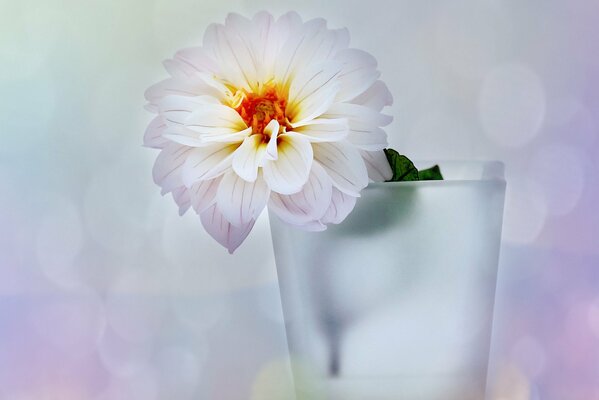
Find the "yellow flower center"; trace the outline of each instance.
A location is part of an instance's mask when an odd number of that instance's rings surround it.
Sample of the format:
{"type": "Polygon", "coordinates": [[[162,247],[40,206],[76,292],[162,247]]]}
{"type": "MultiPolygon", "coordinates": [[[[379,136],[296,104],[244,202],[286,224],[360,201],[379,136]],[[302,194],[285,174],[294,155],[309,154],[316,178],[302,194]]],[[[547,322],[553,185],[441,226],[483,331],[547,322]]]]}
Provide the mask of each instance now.
{"type": "Polygon", "coordinates": [[[280,95],[276,88],[270,85],[265,87],[258,93],[243,93],[243,98],[239,104],[235,109],[246,123],[248,127],[252,127],[252,134],[264,134],[264,129],[272,119],[276,119],[280,126],[280,130],[291,127],[285,113],[287,102],[285,97],[280,95]]]}

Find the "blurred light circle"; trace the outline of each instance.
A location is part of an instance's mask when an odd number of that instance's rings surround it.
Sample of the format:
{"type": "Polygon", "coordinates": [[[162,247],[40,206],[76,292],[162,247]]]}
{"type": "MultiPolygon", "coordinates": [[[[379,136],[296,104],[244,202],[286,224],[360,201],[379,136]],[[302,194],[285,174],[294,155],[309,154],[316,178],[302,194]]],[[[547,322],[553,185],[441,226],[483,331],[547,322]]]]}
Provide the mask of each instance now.
{"type": "Polygon", "coordinates": [[[106,325],[105,313],[101,299],[92,289],[79,288],[51,293],[44,296],[44,301],[39,303],[31,312],[30,321],[38,336],[44,340],[51,346],[63,351],[65,356],[79,358],[94,353],[97,349],[97,345],[106,325]]]}
{"type": "Polygon", "coordinates": [[[532,157],[529,172],[530,178],[538,184],[538,188],[543,195],[547,206],[547,210],[550,215],[565,215],[573,210],[582,196],[585,182],[584,160],[587,158],[584,152],[567,145],[552,144],[543,147],[536,151],[532,157]]]}
{"type": "Polygon", "coordinates": [[[81,249],[83,241],[83,228],[77,207],[69,199],[57,196],[48,196],[48,211],[42,218],[36,234],[36,254],[38,263],[46,277],[53,282],[60,284],[72,284],[77,281],[77,271],[73,261],[81,249]]]}
{"type": "Polygon", "coordinates": [[[539,341],[534,337],[526,335],[518,339],[511,349],[511,360],[516,362],[527,377],[533,379],[541,375],[546,367],[547,355],[545,350],[539,341]]]}
{"type": "Polygon", "coordinates": [[[519,244],[527,244],[535,241],[544,227],[548,212],[545,197],[542,192],[537,183],[529,179],[524,178],[511,178],[506,189],[506,198],[503,229],[503,237],[508,242],[519,244]]]}
{"type": "Polygon", "coordinates": [[[262,367],[257,373],[252,386],[250,400],[262,400],[266,399],[289,400],[295,399],[293,378],[291,372],[291,364],[288,358],[277,359],[272,360],[262,367]]]}
{"type": "Polygon", "coordinates": [[[5,83],[0,80],[2,93],[9,94],[0,97],[0,124],[3,134],[0,149],[0,155],[5,162],[15,159],[20,162],[19,174],[32,183],[41,176],[34,174],[47,173],[39,168],[48,150],[47,145],[56,138],[51,134],[55,133],[53,122],[59,113],[57,96],[60,90],[57,83],[52,77],[40,73],[28,78],[19,79],[11,79],[5,83]],[[26,156],[35,158],[38,163],[30,163],[20,164],[26,156]]]}
{"type": "Polygon", "coordinates": [[[562,128],[563,133],[568,135],[568,142],[587,148],[591,148],[596,144],[599,137],[599,127],[597,123],[596,117],[586,105],[579,103],[575,110],[571,116],[564,124],[562,128]]]}
{"type": "Polygon", "coordinates": [[[171,266],[171,280],[178,293],[191,293],[197,295],[209,293],[228,286],[224,272],[226,266],[217,262],[219,258],[226,254],[222,247],[206,234],[198,216],[191,210],[185,215],[181,217],[176,214],[176,208],[171,198],[165,198],[170,204],[172,212],[167,216],[162,233],[161,249],[164,256],[171,266]]]}
{"type": "Polygon", "coordinates": [[[201,371],[200,364],[196,355],[191,351],[187,349],[179,347],[168,347],[160,351],[157,357],[158,370],[160,379],[160,388],[161,398],[166,399],[175,399],[180,400],[195,399],[194,393],[199,385],[201,376],[201,371]]]}
{"type": "Polygon", "coordinates": [[[592,332],[597,338],[599,341],[599,296],[589,306],[587,314],[587,318],[588,324],[592,332]]]}
{"type": "Polygon", "coordinates": [[[202,336],[230,315],[229,302],[225,296],[214,295],[210,296],[186,294],[182,294],[184,293],[171,296],[171,307],[177,319],[194,332],[202,336]]]}
{"type": "Polygon", "coordinates": [[[547,109],[545,119],[545,123],[550,126],[559,126],[568,122],[581,107],[581,103],[579,99],[572,95],[568,95],[561,97],[547,97],[547,109]]]}
{"type": "Polygon", "coordinates": [[[513,364],[507,364],[499,366],[498,371],[495,375],[495,380],[490,384],[492,393],[491,398],[495,400],[531,400],[531,388],[530,383],[526,376],[513,364]]]}
{"type": "Polygon", "coordinates": [[[110,382],[107,389],[99,396],[93,400],[157,400],[159,392],[158,382],[159,378],[158,374],[152,368],[145,368],[126,378],[118,378],[114,377],[110,382]]]}
{"type": "Polygon", "coordinates": [[[152,343],[148,342],[143,343],[130,341],[120,336],[110,328],[106,329],[99,342],[98,347],[98,355],[105,369],[114,376],[121,377],[131,376],[148,365],[151,356],[153,352],[152,343]]]}
{"type": "Polygon", "coordinates": [[[159,195],[158,190],[151,181],[151,174],[148,169],[149,165],[134,153],[126,154],[116,162],[104,163],[91,179],[86,191],[83,206],[86,227],[92,237],[107,250],[122,256],[131,256],[137,253],[146,237],[146,233],[156,226],[155,220],[161,216],[151,212],[151,202],[159,195]]]}
{"type": "Polygon", "coordinates": [[[230,292],[240,288],[253,287],[267,283],[276,283],[276,271],[274,265],[274,258],[270,236],[267,213],[263,212],[256,222],[251,233],[243,244],[231,256],[227,251],[205,232],[198,216],[192,210],[182,217],[178,216],[175,211],[166,220],[162,234],[162,250],[165,257],[169,262],[172,271],[170,278],[178,293],[206,294],[230,292]]]}
{"type": "Polygon", "coordinates": [[[479,113],[482,125],[487,136],[500,145],[517,147],[522,146],[531,141],[538,132],[543,122],[546,106],[545,91],[540,77],[527,66],[519,64],[507,64],[496,67],[485,76],[479,97],[479,113]]]}
{"type": "Polygon", "coordinates": [[[156,270],[151,269],[147,270],[126,270],[118,277],[108,290],[106,301],[106,309],[108,322],[117,334],[128,340],[135,342],[150,341],[159,333],[163,323],[166,309],[167,301],[165,293],[167,289],[163,278],[156,270]]]}

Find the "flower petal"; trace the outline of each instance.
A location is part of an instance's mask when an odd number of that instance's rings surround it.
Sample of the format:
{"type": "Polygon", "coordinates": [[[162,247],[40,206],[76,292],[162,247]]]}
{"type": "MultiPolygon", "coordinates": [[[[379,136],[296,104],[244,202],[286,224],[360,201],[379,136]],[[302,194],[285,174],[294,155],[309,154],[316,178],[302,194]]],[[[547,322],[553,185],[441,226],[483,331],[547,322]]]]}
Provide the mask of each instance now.
{"type": "Polygon", "coordinates": [[[162,188],[163,194],[169,192],[182,185],[182,167],[191,153],[191,148],[174,143],[169,143],[160,152],[156,160],[152,171],[154,182],[162,188]]]}
{"type": "Polygon", "coordinates": [[[189,189],[191,204],[196,213],[200,214],[211,206],[216,203],[216,194],[222,177],[218,177],[213,179],[196,182],[189,189]]]}
{"type": "Polygon", "coordinates": [[[221,175],[227,171],[231,166],[233,153],[237,149],[238,144],[217,144],[203,147],[191,148],[189,155],[182,167],[182,180],[186,187],[190,187],[196,182],[202,180],[212,179],[221,175]]]}
{"type": "Polygon", "coordinates": [[[282,22],[293,22],[288,31],[287,39],[283,44],[279,53],[276,59],[275,68],[275,75],[283,85],[288,86],[289,77],[294,76],[297,69],[305,65],[302,56],[306,47],[312,45],[312,41],[319,31],[326,29],[326,22],[321,19],[302,23],[301,19],[297,14],[292,12],[285,15],[279,19],[278,24],[280,27],[282,22]]]}
{"type": "Polygon", "coordinates": [[[299,133],[308,138],[312,142],[336,142],[345,139],[348,135],[348,124],[346,119],[331,119],[319,118],[311,121],[307,124],[293,129],[293,132],[299,133]]]}
{"type": "Polygon", "coordinates": [[[336,63],[326,63],[308,69],[294,78],[289,89],[288,103],[286,109],[286,113],[292,126],[295,127],[303,125],[327,111],[332,104],[339,88],[339,84],[336,79],[341,70],[341,65],[336,63]]]}
{"type": "Polygon", "coordinates": [[[162,116],[156,116],[150,123],[146,129],[144,136],[143,141],[144,146],[148,147],[162,149],[170,142],[162,136],[165,129],[166,129],[166,125],[163,120],[162,116]]]}
{"type": "MultiPolygon", "coordinates": [[[[204,47],[208,50],[210,55],[215,57],[220,69],[219,75],[223,77],[234,86],[250,91],[252,90],[252,86],[257,82],[257,73],[255,64],[249,49],[235,29],[232,29],[229,21],[227,26],[220,24],[213,24],[208,27],[204,37],[204,47]]],[[[231,14],[229,18],[235,15],[231,14]]]]}
{"type": "Polygon", "coordinates": [[[332,185],[331,180],[323,168],[316,162],[314,162],[308,180],[300,192],[289,195],[282,195],[278,193],[272,193],[269,202],[269,209],[278,215],[285,222],[296,225],[304,225],[320,219],[328,209],[331,202],[332,190],[332,185]]]}
{"type": "Polygon", "coordinates": [[[360,153],[364,160],[368,173],[370,179],[376,182],[386,181],[392,178],[393,173],[390,166],[384,151],[361,151],[360,153]]]}
{"type": "Polygon", "coordinates": [[[321,218],[321,222],[326,224],[330,223],[337,224],[341,223],[349,214],[355,206],[356,202],[356,197],[348,195],[334,188],[333,191],[330,206],[323,217],[321,218]]]}
{"type": "Polygon", "coordinates": [[[285,194],[290,194],[298,192],[306,182],[308,178],[312,164],[313,156],[313,152],[312,147],[308,139],[298,134],[291,132],[283,133],[278,136],[278,156],[276,160],[265,160],[263,166],[264,178],[272,190],[278,193],[285,194]]]}
{"type": "Polygon", "coordinates": [[[252,129],[250,128],[237,132],[209,135],[202,135],[184,126],[169,126],[163,134],[163,137],[167,138],[172,141],[181,144],[192,147],[203,147],[215,144],[216,143],[226,143],[233,144],[243,142],[244,139],[251,134],[252,129]]]}
{"type": "Polygon", "coordinates": [[[330,60],[339,50],[346,47],[349,43],[349,34],[346,29],[334,30],[327,29],[325,20],[321,19],[313,19],[290,29],[288,39],[285,41],[277,58],[275,66],[275,75],[285,86],[308,66],[312,65],[317,62],[330,60]]]}
{"type": "Polygon", "coordinates": [[[184,64],[185,64],[194,70],[201,73],[209,73],[213,74],[219,69],[214,59],[212,59],[202,47],[189,47],[178,51],[175,55],[174,59],[179,61],[184,64]]]}
{"type": "Polygon", "coordinates": [[[197,78],[183,80],[179,78],[170,78],[157,83],[146,90],[145,95],[146,100],[152,105],[156,106],[162,98],[169,95],[188,96],[193,97],[203,95],[209,95],[218,99],[220,99],[220,93],[201,79],[197,78]]]}
{"type": "Polygon", "coordinates": [[[278,121],[273,119],[267,125],[264,129],[264,132],[270,136],[269,142],[266,147],[266,151],[265,158],[269,160],[276,160],[278,157],[278,151],[277,147],[278,139],[278,135],[280,127],[278,121]]]}
{"type": "Polygon", "coordinates": [[[270,190],[260,175],[254,182],[248,182],[239,177],[235,172],[231,171],[223,176],[218,188],[216,196],[216,201],[219,209],[228,221],[235,226],[241,226],[250,222],[258,217],[264,208],[270,194],[270,190]]]}
{"type": "Polygon", "coordinates": [[[258,175],[258,170],[266,151],[266,145],[264,142],[264,136],[260,134],[255,134],[247,137],[235,152],[233,156],[232,165],[233,170],[243,179],[250,182],[255,181],[258,175]]]}
{"type": "Polygon", "coordinates": [[[253,52],[257,60],[261,60],[258,72],[258,79],[262,82],[267,81],[270,77],[274,75],[274,67],[277,56],[284,42],[287,38],[289,26],[287,25],[280,27],[271,14],[267,12],[263,11],[254,15],[251,23],[252,29],[250,32],[250,41],[252,45],[253,52]]]}
{"type": "Polygon", "coordinates": [[[347,118],[351,127],[353,123],[367,124],[373,126],[385,126],[392,122],[393,118],[392,117],[373,110],[372,109],[362,105],[347,103],[335,103],[324,113],[323,117],[328,118],[347,118]]]}
{"type": "Polygon", "coordinates": [[[195,111],[209,105],[219,104],[217,99],[211,96],[206,95],[200,96],[167,95],[158,101],[159,112],[163,115],[166,123],[169,124],[183,125],[192,114],[195,111]]]}
{"type": "Polygon", "coordinates": [[[172,196],[175,202],[179,207],[179,214],[180,216],[184,215],[186,211],[190,208],[191,204],[191,200],[189,190],[184,186],[180,186],[172,191],[172,196]]]}
{"type": "Polygon", "coordinates": [[[374,151],[381,150],[388,147],[387,133],[382,128],[353,122],[351,125],[348,136],[348,141],[361,150],[374,151]]]}
{"type": "Polygon", "coordinates": [[[314,159],[318,161],[325,169],[333,181],[333,185],[343,192],[352,196],[359,197],[359,193],[368,183],[368,178],[367,171],[359,151],[349,144],[343,142],[314,144],[314,159]]]}
{"type": "Polygon", "coordinates": [[[248,128],[243,120],[236,110],[221,104],[207,104],[195,110],[185,121],[185,125],[190,129],[201,134],[205,138],[216,136],[225,135],[242,131],[248,128]]]}
{"type": "Polygon", "coordinates": [[[379,112],[386,106],[391,106],[393,103],[393,97],[386,84],[379,80],[372,85],[363,93],[351,101],[352,103],[362,105],[379,112]]]}
{"type": "Polygon", "coordinates": [[[215,240],[228,249],[231,254],[238,248],[248,235],[256,222],[253,220],[241,226],[235,226],[225,219],[221,212],[220,212],[215,204],[207,210],[201,213],[200,217],[202,224],[206,230],[215,240]]]}
{"type": "Polygon", "coordinates": [[[336,101],[341,102],[351,100],[364,92],[379,78],[380,72],[376,70],[377,64],[376,59],[370,54],[362,50],[346,48],[338,52],[335,59],[343,63],[343,68],[338,78],[341,83],[340,89],[336,97],[336,101]]]}

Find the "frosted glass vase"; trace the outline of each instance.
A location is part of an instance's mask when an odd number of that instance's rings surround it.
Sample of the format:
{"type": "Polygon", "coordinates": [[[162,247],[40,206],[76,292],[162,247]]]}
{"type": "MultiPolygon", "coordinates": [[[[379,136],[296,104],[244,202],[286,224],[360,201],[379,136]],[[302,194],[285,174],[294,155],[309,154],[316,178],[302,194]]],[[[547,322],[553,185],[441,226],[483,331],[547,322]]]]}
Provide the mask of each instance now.
{"type": "Polygon", "coordinates": [[[446,180],[371,184],[364,190],[354,210],[342,224],[330,227],[324,232],[306,232],[286,225],[271,213],[270,220],[288,342],[292,363],[297,400],[358,400],[482,400],[485,392],[505,192],[502,163],[493,162],[445,162],[440,165],[446,180]]]}

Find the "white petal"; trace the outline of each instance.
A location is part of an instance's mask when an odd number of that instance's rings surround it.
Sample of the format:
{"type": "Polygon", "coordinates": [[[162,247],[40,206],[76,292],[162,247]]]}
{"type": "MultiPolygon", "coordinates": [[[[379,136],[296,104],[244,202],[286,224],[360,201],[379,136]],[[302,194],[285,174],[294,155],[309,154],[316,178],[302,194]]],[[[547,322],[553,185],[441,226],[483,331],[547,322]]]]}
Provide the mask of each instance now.
{"type": "Polygon", "coordinates": [[[237,132],[233,132],[220,134],[203,135],[195,131],[190,129],[186,126],[169,126],[163,134],[163,137],[177,143],[192,147],[203,147],[212,145],[216,143],[221,143],[230,144],[241,143],[245,138],[251,134],[252,129],[250,128],[237,132]]]}
{"type": "Polygon", "coordinates": [[[194,77],[198,71],[190,65],[185,63],[178,59],[168,59],[163,61],[163,64],[168,73],[172,76],[179,79],[185,80],[194,77]]]}
{"type": "Polygon", "coordinates": [[[219,209],[228,221],[235,226],[241,226],[250,222],[258,217],[264,208],[270,194],[270,190],[260,175],[254,182],[247,182],[232,171],[224,175],[219,185],[216,197],[216,201],[219,209]]]}
{"type": "Polygon", "coordinates": [[[323,217],[321,218],[321,222],[326,224],[330,223],[337,224],[341,223],[349,214],[355,206],[356,202],[356,197],[351,196],[344,193],[336,189],[333,189],[332,200],[330,206],[323,217]]]}
{"type": "Polygon", "coordinates": [[[189,189],[191,204],[196,213],[200,214],[211,206],[216,203],[216,194],[222,177],[218,177],[213,179],[196,182],[189,189]]]}
{"type": "Polygon", "coordinates": [[[330,60],[341,49],[347,47],[349,40],[349,34],[346,29],[334,30],[327,29],[325,20],[321,19],[314,19],[290,29],[288,38],[283,45],[279,54],[276,60],[275,69],[275,74],[285,86],[297,75],[303,72],[306,67],[318,62],[330,60]]]}
{"type": "Polygon", "coordinates": [[[168,95],[158,101],[159,112],[163,114],[166,124],[172,124],[183,125],[193,112],[205,106],[217,104],[219,103],[217,99],[211,96],[206,95],[202,96],[192,96],[168,95]]]}
{"type": "MultiPolygon", "coordinates": [[[[282,45],[287,38],[288,32],[280,28],[270,13],[262,11],[256,14],[253,18],[251,23],[252,27],[250,40],[256,59],[261,61],[258,73],[258,79],[262,82],[267,81],[270,77],[274,75],[274,65],[278,54],[282,45]]],[[[284,29],[290,29],[286,25],[284,29]]]]}
{"type": "Polygon", "coordinates": [[[370,179],[376,182],[385,181],[391,179],[393,173],[390,166],[384,151],[361,151],[360,153],[364,160],[368,173],[370,179]]]}
{"type": "Polygon", "coordinates": [[[154,85],[147,89],[145,93],[145,97],[151,104],[155,105],[164,97],[169,95],[188,96],[195,96],[208,95],[220,99],[221,94],[212,87],[206,84],[203,80],[198,78],[194,79],[189,79],[183,80],[179,78],[169,78],[154,85]]]}
{"type": "Polygon", "coordinates": [[[255,221],[253,220],[241,226],[235,226],[226,220],[215,204],[212,207],[200,214],[200,217],[202,224],[206,230],[215,240],[228,249],[231,254],[238,248],[248,235],[253,227],[255,221]]]}
{"type": "Polygon", "coordinates": [[[240,143],[253,132],[251,127],[241,131],[221,134],[217,134],[209,135],[207,134],[201,135],[202,143],[240,143]]]}
{"type": "Polygon", "coordinates": [[[307,124],[293,129],[294,132],[299,133],[308,138],[312,142],[336,142],[345,139],[348,135],[348,124],[346,119],[331,119],[319,118],[311,121],[307,124]]]}
{"type": "Polygon", "coordinates": [[[232,165],[233,170],[243,179],[250,182],[255,181],[258,175],[258,170],[266,151],[266,143],[264,143],[264,136],[260,134],[255,134],[245,138],[243,142],[235,152],[233,156],[232,165]]]}
{"type": "Polygon", "coordinates": [[[341,102],[350,100],[361,94],[365,91],[379,78],[380,74],[376,69],[377,63],[373,56],[364,51],[356,49],[343,49],[336,54],[335,59],[343,63],[343,69],[339,77],[341,84],[339,92],[337,94],[336,101],[341,102]]]}
{"type": "Polygon", "coordinates": [[[156,116],[150,123],[146,129],[143,140],[144,146],[154,148],[162,149],[168,144],[168,140],[162,136],[163,133],[166,128],[166,125],[163,120],[162,116],[156,116]]]}
{"type": "Polygon", "coordinates": [[[251,87],[255,87],[259,81],[259,76],[258,71],[260,71],[263,60],[256,54],[255,47],[256,43],[252,41],[253,38],[252,33],[255,28],[250,20],[236,13],[228,13],[225,24],[225,31],[227,34],[227,39],[234,51],[235,60],[240,62],[244,77],[251,87]]]}
{"type": "Polygon", "coordinates": [[[332,190],[332,184],[330,178],[322,167],[316,162],[314,162],[308,180],[300,192],[290,195],[283,195],[276,193],[272,193],[269,202],[269,209],[276,213],[285,222],[296,225],[304,225],[320,219],[328,209],[331,202],[332,190]]]}
{"type": "Polygon", "coordinates": [[[153,169],[153,178],[155,183],[161,187],[163,193],[167,193],[182,185],[182,167],[191,153],[191,148],[174,143],[169,143],[160,152],[155,162],[153,169]]]}
{"type": "Polygon", "coordinates": [[[314,159],[318,161],[324,168],[331,178],[335,187],[347,194],[358,197],[360,192],[368,183],[368,178],[367,171],[360,153],[352,146],[343,142],[338,142],[334,143],[314,143],[314,159]]]}
{"type": "Polygon", "coordinates": [[[289,78],[295,75],[297,69],[305,66],[304,61],[301,57],[307,47],[312,46],[312,41],[319,32],[326,29],[326,23],[322,20],[315,20],[302,24],[298,15],[294,13],[289,13],[279,19],[278,23],[285,19],[292,23],[288,31],[287,39],[282,45],[281,50],[276,59],[275,70],[275,75],[283,85],[287,85],[289,78]]]}
{"type": "Polygon", "coordinates": [[[381,81],[377,81],[363,93],[351,101],[353,103],[362,105],[379,112],[386,106],[391,106],[393,103],[393,97],[386,84],[381,81]]]}
{"type": "Polygon", "coordinates": [[[298,134],[291,132],[283,133],[278,136],[278,158],[275,160],[265,160],[263,166],[264,178],[273,191],[283,194],[290,194],[298,192],[306,182],[308,178],[312,164],[313,156],[313,152],[312,147],[308,139],[298,134]]]}
{"type": "Polygon", "coordinates": [[[174,200],[179,207],[179,214],[180,216],[184,215],[186,211],[190,208],[191,204],[191,200],[189,190],[184,186],[180,186],[172,191],[172,195],[174,200]]]}
{"type": "Polygon", "coordinates": [[[227,171],[231,166],[233,153],[239,145],[218,144],[202,147],[192,148],[185,162],[182,167],[182,179],[185,186],[190,187],[196,182],[202,180],[212,179],[221,175],[227,171]]]}
{"type": "Polygon", "coordinates": [[[351,128],[353,123],[357,123],[366,124],[374,126],[387,126],[393,119],[392,117],[373,110],[365,106],[356,104],[346,103],[335,103],[327,110],[323,117],[330,118],[347,118],[351,128]]]}
{"type": "Polygon", "coordinates": [[[381,150],[388,147],[387,134],[381,127],[375,127],[365,124],[352,123],[347,139],[351,143],[356,147],[362,150],[373,151],[381,150]]]}
{"type": "Polygon", "coordinates": [[[278,139],[278,135],[280,127],[278,121],[273,119],[267,125],[264,129],[264,132],[270,136],[270,138],[266,148],[265,158],[269,160],[276,160],[278,157],[278,151],[277,147],[278,139]]]}
{"type": "Polygon", "coordinates": [[[215,60],[210,57],[203,48],[199,47],[190,47],[178,51],[175,55],[175,59],[187,65],[195,70],[195,71],[203,73],[212,73],[217,72],[218,68],[215,60]]]}
{"type": "Polygon", "coordinates": [[[237,32],[229,26],[218,24],[216,25],[210,25],[206,33],[209,37],[209,45],[218,63],[220,70],[220,74],[236,87],[245,89],[251,91],[252,87],[257,81],[257,72],[255,64],[249,49],[247,45],[237,32]]]}
{"type": "Polygon", "coordinates": [[[203,135],[203,137],[216,136],[240,132],[248,128],[247,126],[237,111],[227,106],[219,104],[212,104],[202,106],[189,115],[185,122],[186,126],[190,129],[203,135]]]}
{"type": "Polygon", "coordinates": [[[289,95],[286,113],[293,127],[304,125],[322,114],[329,109],[333,102],[339,88],[339,84],[336,79],[341,70],[341,65],[336,63],[326,63],[319,66],[315,66],[308,69],[294,78],[289,89],[289,95]]]}

